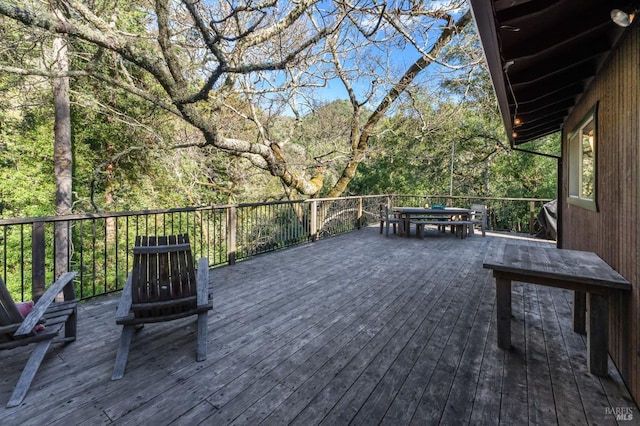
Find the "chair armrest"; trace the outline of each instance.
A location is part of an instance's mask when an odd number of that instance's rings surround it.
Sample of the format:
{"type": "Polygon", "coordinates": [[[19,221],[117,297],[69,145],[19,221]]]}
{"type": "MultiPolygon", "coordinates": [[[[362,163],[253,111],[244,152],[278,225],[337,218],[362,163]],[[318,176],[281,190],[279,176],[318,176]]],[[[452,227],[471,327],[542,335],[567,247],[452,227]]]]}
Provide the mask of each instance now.
{"type": "Polygon", "coordinates": [[[119,301],[116,312],[116,320],[120,318],[125,318],[129,316],[130,308],[131,310],[132,300],[131,288],[132,284],[132,272],[128,276],[119,301]]]}
{"type": "Polygon", "coordinates": [[[209,270],[208,259],[203,257],[199,259],[198,264],[196,280],[197,286],[197,305],[201,306],[205,305],[209,303],[209,293],[208,289],[209,285],[209,270]]]}
{"type": "Polygon", "coordinates": [[[57,295],[68,285],[70,285],[69,291],[65,291],[65,295],[71,294],[73,287],[73,280],[77,274],[77,272],[68,272],[59,277],[45,292],[39,299],[22,323],[14,335],[17,336],[29,334],[40,320],[49,306],[54,300],[57,295]]]}

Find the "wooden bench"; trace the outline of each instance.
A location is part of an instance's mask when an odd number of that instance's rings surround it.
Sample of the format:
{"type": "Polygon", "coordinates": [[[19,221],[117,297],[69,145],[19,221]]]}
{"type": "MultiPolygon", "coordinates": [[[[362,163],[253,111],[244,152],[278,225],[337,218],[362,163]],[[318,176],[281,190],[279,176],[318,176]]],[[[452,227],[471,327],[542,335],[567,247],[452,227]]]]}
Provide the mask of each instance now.
{"type": "Polygon", "coordinates": [[[466,238],[469,228],[474,225],[471,221],[457,220],[448,220],[440,218],[441,219],[425,219],[411,220],[411,223],[416,226],[416,233],[419,239],[424,238],[424,229],[425,225],[437,225],[439,230],[443,232],[446,226],[451,226],[453,229],[457,237],[462,238],[466,238]]]}
{"type": "Polygon", "coordinates": [[[511,349],[511,281],[526,282],[574,290],[574,331],[584,333],[585,315],[585,306],[575,302],[586,292],[588,309],[587,358],[589,371],[595,375],[604,376],[608,375],[608,298],[615,291],[631,291],[631,284],[594,253],[582,251],[551,248],[534,247],[505,244],[504,254],[488,254],[483,263],[484,268],[492,269],[496,282],[497,322],[497,338],[499,348],[511,349]]]}

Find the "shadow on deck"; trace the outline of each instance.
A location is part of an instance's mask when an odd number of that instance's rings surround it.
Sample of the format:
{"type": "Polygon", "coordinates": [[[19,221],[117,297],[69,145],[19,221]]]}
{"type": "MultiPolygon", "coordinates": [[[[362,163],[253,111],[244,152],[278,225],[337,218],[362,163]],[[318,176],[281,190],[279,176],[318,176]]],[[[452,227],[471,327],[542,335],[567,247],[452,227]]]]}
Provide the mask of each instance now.
{"type": "Polygon", "coordinates": [[[135,336],[124,379],[110,382],[120,330],[114,321],[117,298],[104,298],[80,306],[77,342],[51,349],[21,407],[4,408],[29,353],[22,349],[1,352],[0,425],[37,424],[173,424],[240,425],[387,424],[479,424],[617,424],[612,413],[617,409],[631,409],[636,422],[638,411],[610,360],[610,378],[599,378],[587,373],[585,338],[571,331],[571,291],[513,283],[512,352],[497,349],[495,330],[495,287],[491,272],[481,267],[486,252],[501,250],[506,241],[541,247],[549,242],[508,234],[477,235],[460,241],[448,234],[430,233],[423,239],[380,236],[375,227],[260,256],[231,266],[211,270],[215,306],[209,317],[208,359],[195,363],[195,322],[191,319],[148,325],[135,336]]]}

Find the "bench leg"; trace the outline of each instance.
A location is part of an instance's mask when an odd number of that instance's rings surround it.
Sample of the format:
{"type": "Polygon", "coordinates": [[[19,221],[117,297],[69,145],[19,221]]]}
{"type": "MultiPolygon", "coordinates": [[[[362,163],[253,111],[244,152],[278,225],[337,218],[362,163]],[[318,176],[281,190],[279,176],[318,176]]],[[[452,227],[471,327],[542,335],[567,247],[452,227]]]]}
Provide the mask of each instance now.
{"type": "Polygon", "coordinates": [[[510,330],[511,322],[511,280],[502,278],[496,277],[497,326],[497,333],[498,347],[510,350],[511,348],[511,334],[510,330]]]}
{"type": "Polygon", "coordinates": [[[197,323],[197,361],[200,362],[206,360],[207,354],[207,340],[208,336],[207,329],[207,318],[208,316],[206,312],[198,314],[197,323]]]}
{"type": "Polygon", "coordinates": [[[593,374],[599,376],[608,376],[608,296],[589,293],[587,296],[589,305],[589,318],[587,338],[587,358],[589,371],[593,374]]]}
{"type": "Polygon", "coordinates": [[[582,334],[586,334],[586,293],[582,291],[574,291],[573,316],[573,328],[576,333],[582,334]]]}
{"type": "Polygon", "coordinates": [[[417,236],[419,239],[423,239],[424,237],[424,224],[416,224],[416,232],[417,236]]]}

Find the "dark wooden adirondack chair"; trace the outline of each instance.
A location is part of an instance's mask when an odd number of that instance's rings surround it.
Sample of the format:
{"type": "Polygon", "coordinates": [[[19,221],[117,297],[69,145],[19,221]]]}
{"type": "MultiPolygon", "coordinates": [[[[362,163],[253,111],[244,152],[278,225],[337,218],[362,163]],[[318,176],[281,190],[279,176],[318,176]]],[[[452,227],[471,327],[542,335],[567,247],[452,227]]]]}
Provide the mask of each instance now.
{"type": "Polygon", "coordinates": [[[76,337],[77,309],[73,280],[77,273],[72,271],[64,274],[48,288],[33,306],[25,318],[13,300],[4,282],[0,278],[0,350],[10,349],[31,344],[35,345],[6,407],[14,407],[20,404],[28,391],[35,376],[52,342],[57,341],[67,342],[74,341],[76,337]],[[54,302],[55,298],[61,291],[65,297],[63,302],[54,302]],[[58,337],[64,326],[63,337],[58,337]]]}
{"type": "Polygon", "coordinates": [[[208,261],[205,257],[199,260],[196,274],[189,241],[187,234],[167,236],[137,236],[133,252],[133,264],[132,271],[128,277],[116,312],[116,323],[123,325],[122,333],[111,380],[117,380],[123,377],[133,334],[142,324],[169,321],[197,314],[197,361],[204,361],[206,357],[207,323],[207,312],[212,309],[212,304],[209,300],[208,283],[208,261]]]}

